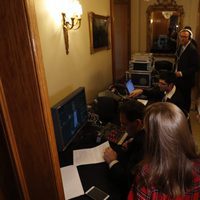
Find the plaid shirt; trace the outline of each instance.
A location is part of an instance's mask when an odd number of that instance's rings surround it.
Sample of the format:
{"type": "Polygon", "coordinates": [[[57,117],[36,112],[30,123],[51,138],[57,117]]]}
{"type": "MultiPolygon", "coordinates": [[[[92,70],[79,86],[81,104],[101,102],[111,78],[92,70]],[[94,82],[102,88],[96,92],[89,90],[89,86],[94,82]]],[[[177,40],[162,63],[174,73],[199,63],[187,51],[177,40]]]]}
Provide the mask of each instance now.
{"type": "Polygon", "coordinates": [[[196,162],[195,164],[194,162],[193,175],[194,175],[192,187],[186,191],[185,195],[183,196],[179,196],[175,198],[172,198],[165,194],[160,191],[154,187],[150,188],[150,189],[143,186],[141,188],[137,187],[137,185],[138,181],[144,178],[144,174],[145,176],[148,172],[147,167],[143,168],[141,172],[136,175],[136,177],[135,182],[130,191],[128,196],[128,200],[200,200],[200,162],[196,162]]]}

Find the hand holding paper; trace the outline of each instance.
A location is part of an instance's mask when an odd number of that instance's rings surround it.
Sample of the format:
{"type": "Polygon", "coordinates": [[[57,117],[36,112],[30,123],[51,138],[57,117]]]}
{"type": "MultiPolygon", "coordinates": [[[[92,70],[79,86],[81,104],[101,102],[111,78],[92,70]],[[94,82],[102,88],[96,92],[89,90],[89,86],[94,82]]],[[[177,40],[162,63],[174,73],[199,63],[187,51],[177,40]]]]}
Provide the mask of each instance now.
{"type": "Polygon", "coordinates": [[[73,152],[73,161],[74,165],[78,166],[79,165],[95,164],[96,163],[105,162],[104,157],[103,159],[105,149],[110,146],[108,141],[96,147],[87,149],[75,150],[73,152]]]}

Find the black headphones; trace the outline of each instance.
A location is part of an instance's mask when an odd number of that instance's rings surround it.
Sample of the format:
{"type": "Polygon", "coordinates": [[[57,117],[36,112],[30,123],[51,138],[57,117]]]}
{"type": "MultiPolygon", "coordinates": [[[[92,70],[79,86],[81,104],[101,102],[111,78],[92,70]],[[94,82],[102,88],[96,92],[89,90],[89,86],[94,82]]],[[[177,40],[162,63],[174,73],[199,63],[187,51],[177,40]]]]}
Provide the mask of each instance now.
{"type": "Polygon", "coordinates": [[[189,34],[189,39],[190,41],[193,37],[193,34],[191,30],[187,29],[182,29],[182,31],[181,29],[179,33],[184,32],[188,32],[189,34]]]}

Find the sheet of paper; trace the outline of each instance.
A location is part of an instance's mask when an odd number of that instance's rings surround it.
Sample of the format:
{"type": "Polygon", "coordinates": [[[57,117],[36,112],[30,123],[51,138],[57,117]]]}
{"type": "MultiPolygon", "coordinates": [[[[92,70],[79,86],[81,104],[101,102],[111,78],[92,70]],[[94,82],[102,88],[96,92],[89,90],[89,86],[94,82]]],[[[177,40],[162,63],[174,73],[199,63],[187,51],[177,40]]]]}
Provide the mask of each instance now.
{"type": "Polygon", "coordinates": [[[105,148],[109,147],[110,146],[108,141],[96,147],[92,148],[78,150],[74,150],[73,153],[73,164],[77,166],[80,165],[92,164],[97,163],[104,162],[103,153],[104,155],[105,148]]]}
{"type": "Polygon", "coordinates": [[[70,199],[84,194],[83,188],[81,182],[78,172],[77,167],[73,165],[69,165],[71,166],[68,166],[61,168],[61,173],[63,184],[65,196],[65,200],[70,199]]]}
{"type": "Polygon", "coordinates": [[[146,106],[148,102],[148,100],[140,99],[138,99],[136,100],[142,103],[146,106]]]}

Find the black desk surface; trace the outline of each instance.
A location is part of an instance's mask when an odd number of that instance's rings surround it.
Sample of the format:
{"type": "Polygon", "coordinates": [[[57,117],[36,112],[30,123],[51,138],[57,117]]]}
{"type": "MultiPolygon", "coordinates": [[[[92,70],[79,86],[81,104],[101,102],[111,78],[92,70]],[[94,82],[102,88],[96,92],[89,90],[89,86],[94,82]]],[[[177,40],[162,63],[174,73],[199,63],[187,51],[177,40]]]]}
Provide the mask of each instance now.
{"type": "MultiPolygon", "coordinates": [[[[82,165],[77,167],[84,191],[86,191],[92,186],[96,186],[98,187],[105,192],[110,195],[109,199],[118,200],[122,199],[121,195],[119,190],[109,175],[109,170],[108,166],[105,162],[103,163],[94,164],[86,165],[82,165]]],[[[68,146],[66,150],[62,152],[59,152],[60,166],[62,167],[73,164],[73,150],[77,149],[90,148],[98,145],[100,145],[96,143],[97,129],[92,126],[88,125],[87,125],[77,136],[72,143],[68,146]]],[[[87,195],[82,195],[82,196],[74,198],[72,199],[75,200],[90,200],[92,199],[86,196],[87,195]]]]}

